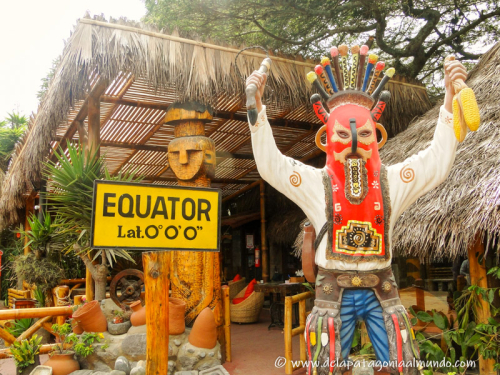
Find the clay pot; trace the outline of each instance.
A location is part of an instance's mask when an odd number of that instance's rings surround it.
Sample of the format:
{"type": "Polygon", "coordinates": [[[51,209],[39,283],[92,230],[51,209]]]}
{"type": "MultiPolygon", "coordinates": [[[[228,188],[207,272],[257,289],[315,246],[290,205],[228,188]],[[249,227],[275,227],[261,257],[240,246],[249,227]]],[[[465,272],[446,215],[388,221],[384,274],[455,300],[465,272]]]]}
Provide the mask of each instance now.
{"type": "Polygon", "coordinates": [[[71,324],[72,324],[72,329],[73,333],[77,334],[78,335],[82,334],[84,331],[76,320],[73,320],[71,324]]]}
{"type": "Polygon", "coordinates": [[[176,298],[169,298],[169,335],[177,335],[182,334],[185,330],[185,312],[186,304],[183,300],[176,298]]]}
{"type": "Polygon", "coordinates": [[[52,375],[67,375],[75,371],[80,370],[79,362],[74,359],[74,352],[64,354],[53,354],[48,361],[43,364],[52,368],[52,375]]]}
{"type": "Polygon", "coordinates": [[[85,304],[73,313],[72,318],[78,322],[80,327],[86,332],[103,332],[107,331],[107,321],[105,316],[101,309],[99,301],[95,300],[85,304]]]}
{"type": "Polygon", "coordinates": [[[195,321],[192,329],[188,338],[189,343],[196,347],[201,348],[212,349],[216,346],[217,340],[217,328],[216,324],[215,317],[212,310],[207,307],[199,314],[195,321]]]}
{"type": "Polygon", "coordinates": [[[145,307],[143,307],[140,300],[131,304],[130,307],[133,311],[132,316],[131,314],[130,320],[133,326],[141,326],[146,324],[146,311],[145,307]]]}

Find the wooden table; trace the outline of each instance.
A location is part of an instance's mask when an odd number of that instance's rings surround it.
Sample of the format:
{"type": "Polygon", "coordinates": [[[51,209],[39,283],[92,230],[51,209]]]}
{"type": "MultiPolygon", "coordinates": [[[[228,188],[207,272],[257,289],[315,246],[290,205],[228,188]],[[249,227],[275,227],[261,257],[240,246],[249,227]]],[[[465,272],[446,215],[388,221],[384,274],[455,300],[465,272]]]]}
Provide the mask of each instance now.
{"type": "Polygon", "coordinates": [[[259,292],[270,293],[271,303],[270,309],[271,317],[271,323],[268,327],[268,329],[275,327],[284,328],[283,316],[285,296],[298,294],[304,291],[305,287],[300,283],[291,283],[272,282],[268,283],[259,283],[255,284],[254,291],[259,292]]]}

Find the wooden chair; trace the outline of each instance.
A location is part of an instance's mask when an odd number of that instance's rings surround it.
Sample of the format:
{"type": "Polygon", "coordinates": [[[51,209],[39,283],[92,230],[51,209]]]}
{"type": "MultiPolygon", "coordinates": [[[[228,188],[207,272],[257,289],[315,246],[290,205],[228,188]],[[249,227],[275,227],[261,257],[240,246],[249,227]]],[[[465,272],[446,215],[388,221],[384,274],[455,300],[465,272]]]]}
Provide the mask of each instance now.
{"type": "Polygon", "coordinates": [[[241,290],[245,288],[246,284],[245,283],[246,278],[243,278],[237,281],[230,281],[228,282],[229,290],[229,297],[232,302],[232,299],[236,297],[241,290]]]}
{"type": "MultiPolygon", "coordinates": [[[[235,305],[231,301],[230,308],[230,312],[231,322],[238,323],[254,323],[258,321],[261,312],[263,307],[264,301],[264,292],[254,292],[250,296],[240,303],[235,305]]],[[[235,298],[244,297],[246,290],[247,286],[238,293],[235,298]]]]}

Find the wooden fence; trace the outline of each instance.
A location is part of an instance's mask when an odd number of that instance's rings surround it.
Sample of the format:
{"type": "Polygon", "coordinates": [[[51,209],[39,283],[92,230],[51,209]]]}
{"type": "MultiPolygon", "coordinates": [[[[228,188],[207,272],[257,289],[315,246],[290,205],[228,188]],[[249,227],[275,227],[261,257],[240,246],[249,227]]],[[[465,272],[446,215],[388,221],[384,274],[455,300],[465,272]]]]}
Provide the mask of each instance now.
{"type": "Polygon", "coordinates": [[[306,300],[315,296],[312,292],[305,292],[297,295],[285,297],[284,342],[285,340],[285,357],[286,361],[285,366],[285,374],[291,374],[296,370],[303,366],[293,366],[292,363],[293,358],[292,347],[292,338],[295,336],[300,335],[300,361],[304,362],[307,360],[306,355],[306,347],[304,338],[305,324],[307,315],[306,312],[306,300]],[[297,303],[299,304],[299,326],[295,328],[292,327],[293,319],[293,305],[297,303]]]}

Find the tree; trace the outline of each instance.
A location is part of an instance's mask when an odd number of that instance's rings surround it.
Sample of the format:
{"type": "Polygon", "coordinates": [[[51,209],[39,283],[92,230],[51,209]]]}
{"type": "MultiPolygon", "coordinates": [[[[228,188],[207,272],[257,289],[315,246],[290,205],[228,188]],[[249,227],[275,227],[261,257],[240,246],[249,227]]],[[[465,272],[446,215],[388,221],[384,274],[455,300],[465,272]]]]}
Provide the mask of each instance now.
{"type": "Polygon", "coordinates": [[[26,117],[16,112],[8,113],[8,114],[4,121],[0,121],[0,169],[5,172],[7,168],[16,144],[20,139],[26,130],[28,121],[26,117]]]}
{"type": "Polygon", "coordinates": [[[214,39],[237,44],[260,45],[287,53],[299,53],[308,57],[318,58],[326,53],[332,45],[347,44],[367,44],[381,55],[389,65],[393,65],[398,73],[408,77],[429,80],[433,73],[441,70],[444,57],[449,54],[454,54],[458,60],[475,61],[482,55],[479,49],[498,39],[500,8],[498,0],[388,0],[384,1],[374,0],[158,0],[145,0],[147,11],[145,20],[162,28],[177,28],[187,33],[191,32],[214,39]]]}
{"type": "Polygon", "coordinates": [[[92,212],[93,185],[95,180],[102,179],[127,182],[141,180],[132,172],[111,176],[106,168],[103,157],[100,157],[98,152],[90,150],[83,150],[79,147],[69,144],[66,155],[62,149],[55,152],[58,161],[45,163],[44,176],[49,182],[50,188],[46,195],[46,201],[51,203],[47,212],[57,214],[57,222],[56,235],[52,239],[64,244],[66,252],[72,251],[82,259],[95,281],[95,299],[100,300],[105,299],[108,265],[112,266],[117,257],[124,258],[134,263],[134,261],[125,249],[103,249],[91,250],[90,245],[90,232],[92,212]],[[100,263],[94,264],[93,261],[100,259],[100,263]]]}

